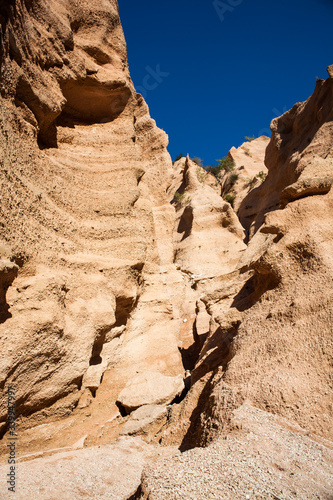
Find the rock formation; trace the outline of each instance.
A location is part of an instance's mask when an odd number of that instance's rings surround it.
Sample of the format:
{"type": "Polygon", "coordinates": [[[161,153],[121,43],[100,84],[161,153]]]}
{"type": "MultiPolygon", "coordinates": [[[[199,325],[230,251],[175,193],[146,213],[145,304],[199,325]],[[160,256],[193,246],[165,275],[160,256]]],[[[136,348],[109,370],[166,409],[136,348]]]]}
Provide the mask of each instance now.
{"type": "Polygon", "coordinates": [[[192,374],[192,388],[181,409],[176,410],[175,425],[166,431],[166,441],[184,423],[183,438],[185,446],[205,444],[225,426],[233,409],[247,399],[259,408],[290,418],[306,428],[323,436],[332,438],[331,420],[332,402],[331,384],[332,328],[332,194],[328,187],[332,179],[332,79],[318,82],[314,93],[306,102],[295,105],[293,109],[272,122],[272,138],[267,148],[265,162],[268,169],[267,179],[244,198],[241,205],[256,204],[249,236],[250,240],[232,273],[224,276],[213,286],[197,284],[203,292],[201,299],[211,316],[209,333],[192,374]],[[301,138],[296,139],[291,133],[295,129],[301,138]],[[294,193],[299,189],[299,193],[286,198],[286,193],[294,193]],[[301,187],[312,185],[311,191],[301,187]],[[287,122],[289,127],[289,133],[284,129],[287,122]],[[179,410],[185,419],[179,419],[179,410]]]}
{"type": "MultiPolygon", "coordinates": [[[[94,397],[106,369],[117,357],[123,359],[123,379],[114,390],[120,392],[130,378],[149,369],[171,377],[184,374],[177,343],[181,311],[174,310],[178,301],[171,298],[171,289],[178,288],[182,294],[183,279],[175,274],[176,285],[169,277],[167,285],[163,276],[173,264],[172,241],[167,240],[173,229],[173,210],[165,195],[171,163],[166,147],[168,138],[155,125],[141,96],[136,94],[127,68],[126,47],[115,1],[100,4],[64,2],[50,10],[47,1],[19,2],[2,7],[2,92],[1,103],[2,179],[1,230],[9,258],[20,266],[19,276],[7,294],[11,318],[3,324],[1,377],[3,389],[14,384],[17,388],[17,414],[37,422],[49,415],[70,414],[79,401],[81,407],[94,397]],[[157,354],[164,343],[164,357],[157,354]],[[155,335],[161,327],[164,334],[155,335]],[[127,324],[131,314],[131,329],[127,324]]],[[[3,393],[1,420],[6,421],[6,401],[3,393]]]]}
{"type": "MultiPolygon", "coordinates": [[[[259,138],[230,151],[234,178],[227,171],[218,181],[187,157],[171,164],[166,133],[158,129],[142,96],[136,93],[129,75],[125,44],[116,0],[102,2],[66,0],[51,5],[47,0],[0,0],[0,161],[1,165],[0,282],[0,420],[2,461],[7,462],[8,412],[8,388],[14,388],[22,473],[17,498],[49,497],[62,469],[86,476],[82,484],[75,480],[62,487],[63,498],[95,497],[97,493],[91,483],[105,479],[98,498],[193,498],[211,498],[210,476],[195,469],[201,480],[171,497],[166,492],[170,470],[181,476],[200,457],[213,471],[216,455],[233,458],[239,480],[238,491],[245,496],[252,480],[258,483],[258,498],[290,498],[294,490],[302,498],[329,498],[329,467],[332,432],[332,248],[333,84],[331,67],[327,81],[319,80],[312,96],[272,122],[272,138],[259,138]],[[276,470],[268,482],[265,466],[285,471],[279,491],[276,470]],[[167,460],[145,471],[139,488],[142,466],[165,456],[167,460]],[[270,462],[271,447],[280,449],[279,461],[270,462]],[[36,470],[45,472],[47,483],[34,479],[36,470]],[[89,466],[100,461],[104,457],[100,473],[89,466]],[[288,453],[302,454],[291,466],[288,453]],[[245,467],[241,457],[247,453],[253,457],[245,467]],[[120,463],[134,472],[120,475],[120,463]],[[314,455],[318,460],[309,473],[309,463],[314,455]],[[263,471],[258,476],[249,472],[252,466],[263,471]],[[293,480],[294,466],[301,471],[293,480]]],[[[215,483],[225,498],[235,498],[231,478],[215,483]]],[[[3,464],[0,481],[1,496],[7,491],[3,464]]]]}

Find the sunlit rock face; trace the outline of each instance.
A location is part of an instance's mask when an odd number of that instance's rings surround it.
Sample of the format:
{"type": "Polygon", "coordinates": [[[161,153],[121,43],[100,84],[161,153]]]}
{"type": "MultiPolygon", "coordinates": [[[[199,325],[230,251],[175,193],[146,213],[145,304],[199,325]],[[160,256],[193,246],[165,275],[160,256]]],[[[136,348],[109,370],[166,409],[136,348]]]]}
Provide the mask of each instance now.
{"type": "MultiPolygon", "coordinates": [[[[238,206],[238,213],[247,233],[248,245],[232,272],[212,281],[210,286],[198,284],[202,292],[201,299],[211,317],[209,330],[192,374],[192,387],[181,408],[181,420],[175,408],[174,425],[164,432],[165,442],[177,435],[186,446],[205,444],[226,427],[232,411],[246,399],[257,407],[289,418],[315,433],[332,439],[331,421],[332,415],[331,389],[333,272],[332,247],[333,236],[332,229],[333,202],[332,198],[333,144],[333,81],[331,77],[318,82],[312,96],[272,122],[272,136],[265,153],[265,164],[268,174],[254,184],[238,206]]],[[[257,148],[257,140],[228,153],[234,161],[234,171],[239,174],[235,188],[235,201],[240,195],[241,176],[244,150],[250,153],[257,148]]],[[[256,158],[253,168],[259,163],[256,158]]]]}
{"type": "MultiPolygon", "coordinates": [[[[103,446],[104,465],[115,498],[129,498],[137,491],[144,463],[164,453],[175,454],[175,445],[183,450],[210,443],[213,439],[243,430],[241,448],[234,449],[235,456],[246,452],[246,433],[258,420],[278,443],[285,438],[285,426],[293,428],[292,442],[319,453],[317,445],[309,444],[310,436],[299,441],[296,434],[315,433],[325,439],[331,438],[332,404],[331,396],[333,271],[332,254],[333,78],[318,82],[312,96],[272,122],[272,138],[261,137],[228,152],[234,168],[216,179],[187,157],[171,164],[166,133],[158,129],[142,96],[136,93],[129,75],[125,43],[116,0],[90,1],[0,0],[0,177],[1,181],[0,226],[0,421],[2,438],[7,432],[8,388],[15,388],[16,411],[20,432],[20,453],[41,458],[24,466],[27,489],[36,469],[50,472],[48,489],[60,479],[43,454],[57,454],[60,447],[91,477],[89,458],[101,455],[93,445],[103,446]],[[130,481],[119,473],[121,463],[125,471],[135,463],[130,481]],[[121,480],[121,490],[114,487],[116,474],[121,480]],[[107,447],[121,436],[112,449],[107,447]]],[[[157,476],[145,474],[141,494],[150,495],[157,476]]],[[[74,485],[77,498],[96,494],[86,484],[81,491],[74,485]]],[[[323,491],[327,490],[326,465],[319,463],[323,491]]],[[[6,439],[0,445],[2,456],[6,456],[6,439]]],[[[216,453],[207,448],[207,464],[216,453]]],[[[30,498],[26,488],[21,497],[30,498]]],[[[301,469],[307,471],[307,457],[301,469]]]]}
{"type": "MultiPolygon", "coordinates": [[[[165,195],[171,170],[171,160],[166,148],[168,141],[166,134],[157,128],[142,97],[136,93],[129,75],[125,42],[116,1],[90,2],[61,1],[54,4],[41,0],[19,1],[1,5],[1,223],[1,280],[3,292],[1,296],[1,382],[3,391],[1,417],[3,432],[6,428],[6,387],[17,387],[16,411],[25,428],[55,417],[72,417],[77,406],[81,409],[94,404],[102,409],[97,391],[104,391],[105,411],[108,419],[117,414],[116,398],[130,379],[139,373],[156,372],[164,376],[183,377],[183,367],[178,347],[179,328],[182,314],[179,299],[185,286],[173,263],[172,237],[175,214],[165,195]],[[166,284],[165,275],[169,270],[170,274],[166,284]]],[[[53,439],[64,439],[52,432],[53,439]]],[[[75,440],[75,432],[68,440],[75,440]]]]}

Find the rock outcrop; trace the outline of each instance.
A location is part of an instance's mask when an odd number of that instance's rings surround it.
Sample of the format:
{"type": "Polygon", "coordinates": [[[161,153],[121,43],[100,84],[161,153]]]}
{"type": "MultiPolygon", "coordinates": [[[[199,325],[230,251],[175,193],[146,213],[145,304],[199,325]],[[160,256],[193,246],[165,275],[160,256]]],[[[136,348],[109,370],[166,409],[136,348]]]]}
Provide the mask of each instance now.
{"type": "Polygon", "coordinates": [[[137,409],[146,405],[157,405],[170,404],[175,398],[180,396],[185,388],[182,376],[174,377],[168,377],[156,372],[146,372],[146,373],[139,375],[130,381],[126,387],[122,390],[118,397],[118,403],[129,413],[137,409]]]}
{"type": "MultiPolygon", "coordinates": [[[[67,475],[83,466],[88,478],[83,488],[71,481],[64,494],[78,498],[97,494],[90,482],[101,478],[86,466],[91,456],[95,464],[103,454],[104,481],[112,483],[119,471],[111,454],[118,453],[120,462],[134,470],[133,475],[111,491],[104,484],[100,498],[166,498],[166,485],[172,483],[181,498],[210,498],[211,472],[216,470],[216,454],[233,463],[241,495],[250,494],[251,481],[257,484],[258,495],[287,498],[295,492],[304,499],[309,492],[326,499],[330,486],[328,474],[332,433],[332,354],[333,268],[332,253],[333,82],[331,66],[327,81],[319,80],[312,96],[272,122],[272,138],[261,137],[228,152],[234,168],[217,179],[186,157],[171,164],[166,133],[158,129],[142,96],[136,93],[129,74],[125,44],[116,0],[102,2],[65,0],[51,6],[47,0],[0,1],[0,180],[1,184],[0,225],[0,437],[8,432],[8,388],[15,388],[15,405],[20,444],[20,458],[27,480],[17,498],[32,498],[34,472],[44,470],[49,481],[41,497],[46,499],[59,478],[53,464],[65,465],[67,475]],[[196,484],[176,482],[187,469],[198,473],[197,457],[208,465],[196,484]],[[156,461],[160,453],[174,456],[144,474],[140,489],[140,474],[145,462],[156,461]],[[270,450],[279,448],[279,458],[272,462],[270,450]],[[292,464],[285,456],[291,451],[299,457],[292,464]],[[312,456],[318,457],[315,468],[308,466],[312,456]],[[134,458],[125,458],[126,442],[134,458]],[[185,453],[175,456],[175,446],[185,453]],[[296,465],[298,477],[290,479],[296,465]],[[252,455],[244,466],[244,454],[252,455]],[[268,477],[266,467],[274,469],[268,477]],[[205,450],[190,450],[205,445],[205,450]]],[[[233,498],[235,485],[221,475],[216,483],[220,496],[233,498]]],[[[7,460],[5,438],[0,442],[1,459],[7,460]]]]}
{"type": "Polygon", "coordinates": [[[242,225],[248,234],[253,219],[259,209],[260,199],[260,190],[258,189],[266,178],[267,174],[267,168],[264,162],[265,152],[269,142],[269,137],[263,136],[245,143],[237,149],[233,148],[229,151],[229,156],[233,162],[234,166],[233,172],[224,176],[222,188],[222,193],[231,195],[233,207],[242,225]],[[249,199],[254,200],[248,204],[249,199]],[[251,197],[249,195],[252,190],[251,197]]]}
{"type": "Polygon", "coordinates": [[[257,407],[293,420],[303,427],[325,437],[332,438],[331,420],[332,404],[331,370],[332,350],[332,282],[333,278],[332,243],[332,192],[329,188],[332,177],[332,152],[333,134],[332,99],[333,79],[318,82],[314,94],[304,103],[295,105],[293,109],[272,122],[272,138],[267,148],[265,161],[268,172],[267,179],[256,189],[251,190],[240,205],[256,204],[256,212],[249,233],[250,241],[232,273],[201,287],[202,293],[201,299],[211,317],[209,333],[192,374],[192,388],[180,408],[174,408],[174,424],[164,431],[165,442],[174,442],[176,435],[184,448],[206,444],[226,426],[232,410],[247,400],[257,407]],[[292,194],[298,191],[303,193],[299,196],[292,194]],[[285,128],[287,122],[289,133],[285,128]]]}
{"type": "Polygon", "coordinates": [[[175,262],[178,268],[196,280],[216,277],[232,271],[239,258],[240,254],[246,247],[243,242],[244,236],[244,231],[235,213],[228,202],[224,201],[218,193],[210,186],[206,184],[205,179],[200,183],[201,169],[187,157],[184,165],[182,182],[176,191],[171,191],[173,197],[171,202],[175,204],[177,212],[176,230],[174,236],[174,242],[175,262]]]}
{"type": "Polygon", "coordinates": [[[6,302],[6,293],[9,287],[12,283],[16,277],[19,267],[15,263],[8,261],[0,261],[0,322],[4,322],[7,319],[9,306],[6,302]]]}
{"type": "Polygon", "coordinates": [[[157,128],[142,97],[136,93],[129,75],[125,42],[119,18],[117,1],[112,0],[102,3],[65,1],[51,8],[46,0],[19,1],[1,6],[1,194],[1,235],[6,256],[12,263],[3,268],[3,291],[8,288],[19,266],[18,277],[1,302],[9,308],[8,319],[0,325],[2,359],[0,367],[2,393],[0,419],[4,433],[7,410],[6,391],[9,386],[16,386],[16,413],[22,419],[21,430],[50,418],[71,416],[76,406],[82,410],[95,401],[102,384],[108,397],[107,416],[118,415],[117,395],[135,375],[153,371],[171,377],[184,377],[184,371],[178,346],[182,312],[180,297],[184,294],[185,281],[173,264],[172,236],[174,224],[174,210],[167,200],[166,191],[172,169],[171,160],[166,148],[168,142],[166,134],[157,128]],[[115,366],[115,373],[107,374],[115,366]]]}

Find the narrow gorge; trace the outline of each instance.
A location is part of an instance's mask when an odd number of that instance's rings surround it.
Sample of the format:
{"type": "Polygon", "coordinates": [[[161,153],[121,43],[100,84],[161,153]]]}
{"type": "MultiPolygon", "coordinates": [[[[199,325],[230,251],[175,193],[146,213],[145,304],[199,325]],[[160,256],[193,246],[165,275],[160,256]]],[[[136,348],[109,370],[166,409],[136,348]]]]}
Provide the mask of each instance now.
{"type": "Polygon", "coordinates": [[[125,500],[134,499],[332,499],[333,486],[332,382],[333,268],[333,66],[328,67],[328,80],[318,80],[311,96],[271,122],[272,138],[262,136],[228,152],[234,170],[221,172],[219,180],[187,156],[171,163],[167,134],[157,127],[142,96],[136,92],[129,74],[126,47],[116,0],[94,1],[0,0],[0,177],[1,181],[0,226],[0,432],[0,499],[12,498],[7,491],[9,423],[8,390],[14,390],[18,442],[16,499],[92,498],[125,500]]]}

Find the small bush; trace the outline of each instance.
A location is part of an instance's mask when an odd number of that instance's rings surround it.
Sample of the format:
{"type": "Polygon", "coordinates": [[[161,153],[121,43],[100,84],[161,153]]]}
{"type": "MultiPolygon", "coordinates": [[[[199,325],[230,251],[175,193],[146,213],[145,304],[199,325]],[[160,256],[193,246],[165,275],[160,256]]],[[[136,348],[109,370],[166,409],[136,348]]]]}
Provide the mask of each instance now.
{"type": "Polygon", "coordinates": [[[263,181],[265,181],[266,177],[267,177],[267,173],[266,173],[262,171],[260,171],[257,176],[259,178],[263,181]]]}
{"type": "Polygon", "coordinates": [[[234,170],[235,165],[233,161],[229,156],[226,156],[221,159],[217,160],[220,163],[217,165],[213,165],[206,167],[206,171],[212,174],[217,178],[221,172],[221,171],[228,172],[233,172],[234,170]]]}
{"type": "Polygon", "coordinates": [[[206,178],[207,173],[203,168],[198,166],[196,169],[196,174],[198,179],[200,183],[204,183],[206,178]]]}
{"type": "Polygon", "coordinates": [[[252,189],[256,183],[257,181],[257,177],[255,176],[252,178],[248,178],[246,181],[246,187],[250,187],[252,189]]]}
{"type": "Polygon", "coordinates": [[[232,207],[233,205],[233,203],[236,197],[236,195],[234,194],[226,194],[224,197],[225,201],[229,202],[231,205],[232,207]]]}
{"type": "Polygon", "coordinates": [[[232,175],[231,173],[230,179],[230,183],[232,187],[236,182],[237,181],[239,176],[237,175],[239,174],[234,173],[232,175]]]}
{"type": "Polygon", "coordinates": [[[177,161],[181,159],[184,155],[180,153],[180,154],[177,155],[173,162],[173,164],[177,161]]]}
{"type": "Polygon", "coordinates": [[[198,166],[202,167],[203,165],[203,164],[202,160],[198,157],[194,157],[193,159],[192,157],[192,161],[198,165],[198,166]]]}
{"type": "Polygon", "coordinates": [[[246,138],[244,139],[250,142],[253,142],[251,141],[255,140],[255,136],[254,135],[251,137],[247,136],[243,137],[246,138]]]}
{"type": "Polygon", "coordinates": [[[206,169],[207,172],[212,174],[213,175],[217,178],[218,175],[220,171],[218,165],[210,165],[212,166],[207,166],[206,169]]]}
{"type": "Polygon", "coordinates": [[[233,161],[229,156],[226,156],[221,159],[217,160],[219,163],[218,167],[220,171],[223,170],[226,172],[232,172],[234,169],[235,165],[233,161]]]}
{"type": "Polygon", "coordinates": [[[189,196],[184,193],[175,192],[173,200],[174,202],[177,210],[189,204],[191,200],[190,196],[189,196]]]}

